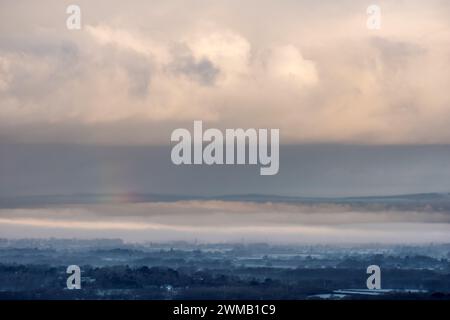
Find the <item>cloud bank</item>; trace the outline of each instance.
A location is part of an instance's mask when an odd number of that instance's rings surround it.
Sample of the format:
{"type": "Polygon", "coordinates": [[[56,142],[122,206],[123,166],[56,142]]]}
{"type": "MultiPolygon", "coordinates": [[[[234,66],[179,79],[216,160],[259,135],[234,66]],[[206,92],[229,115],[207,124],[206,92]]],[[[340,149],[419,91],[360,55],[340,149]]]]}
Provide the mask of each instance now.
{"type": "Polygon", "coordinates": [[[193,120],[200,119],[211,127],[226,128],[248,127],[265,128],[280,128],[283,143],[335,142],[340,143],[403,143],[422,144],[450,142],[450,97],[447,92],[450,81],[450,7],[446,1],[380,1],[383,23],[380,31],[366,29],[366,9],[369,3],[357,1],[231,1],[135,1],[125,4],[119,1],[78,1],[82,11],[82,31],[68,31],[65,26],[67,2],[46,0],[24,4],[20,2],[1,2],[0,7],[0,134],[2,141],[113,144],[166,144],[173,128],[190,126],[193,120]]]}
{"type": "Polygon", "coordinates": [[[192,240],[209,241],[255,241],[295,243],[367,243],[371,242],[402,243],[450,242],[450,215],[445,212],[433,212],[357,209],[345,205],[323,204],[310,205],[298,204],[208,201],[178,201],[180,202],[88,205],[25,209],[0,209],[0,230],[5,237],[75,237],[79,238],[112,237],[120,237],[129,241],[143,241],[192,240]]]}

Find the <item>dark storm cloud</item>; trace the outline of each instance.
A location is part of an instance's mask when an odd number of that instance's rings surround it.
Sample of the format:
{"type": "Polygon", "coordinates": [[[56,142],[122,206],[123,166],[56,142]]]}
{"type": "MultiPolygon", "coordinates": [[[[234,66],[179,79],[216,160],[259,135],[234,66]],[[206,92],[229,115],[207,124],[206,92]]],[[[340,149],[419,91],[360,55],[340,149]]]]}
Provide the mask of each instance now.
{"type": "Polygon", "coordinates": [[[203,57],[198,60],[196,60],[191,51],[187,46],[183,45],[178,45],[173,48],[173,60],[171,64],[167,68],[170,72],[174,72],[176,74],[180,74],[192,79],[203,85],[214,85],[215,82],[220,71],[212,62],[205,57],[203,57]]]}
{"type": "Polygon", "coordinates": [[[64,194],[83,193],[121,193],[134,192],[164,194],[197,195],[208,196],[230,194],[269,194],[315,196],[329,196],[382,195],[427,192],[444,192],[450,190],[450,167],[447,162],[450,157],[450,146],[340,146],[336,145],[280,146],[280,173],[270,177],[259,176],[257,166],[174,166],[170,159],[170,148],[163,146],[159,147],[55,145],[36,144],[32,145],[12,145],[0,144],[0,195],[64,194]]]}

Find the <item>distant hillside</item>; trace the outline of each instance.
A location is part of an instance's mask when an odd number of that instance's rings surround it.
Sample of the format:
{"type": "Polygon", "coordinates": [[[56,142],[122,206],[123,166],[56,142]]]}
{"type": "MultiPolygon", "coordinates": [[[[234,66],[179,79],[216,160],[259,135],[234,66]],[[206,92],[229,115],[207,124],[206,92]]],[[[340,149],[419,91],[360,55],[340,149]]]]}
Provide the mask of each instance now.
{"type": "Polygon", "coordinates": [[[204,201],[211,200],[230,201],[263,202],[284,203],[312,205],[317,204],[339,204],[358,207],[365,207],[369,206],[383,208],[403,209],[405,210],[412,209],[416,210],[421,209],[437,211],[450,211],[450,193],[424,193],[422,194],[413,194],[382,196],[350,197],[301,197],[257,194],[225,195],[212,197],[190,196],[155,194],[85,194],[63,195],[22,196],[18,197],[0,197],[0,208],[38,207],[68,205],[83,204],[129,203],[162,202],[169,202],[195,200],[204,201]]]}

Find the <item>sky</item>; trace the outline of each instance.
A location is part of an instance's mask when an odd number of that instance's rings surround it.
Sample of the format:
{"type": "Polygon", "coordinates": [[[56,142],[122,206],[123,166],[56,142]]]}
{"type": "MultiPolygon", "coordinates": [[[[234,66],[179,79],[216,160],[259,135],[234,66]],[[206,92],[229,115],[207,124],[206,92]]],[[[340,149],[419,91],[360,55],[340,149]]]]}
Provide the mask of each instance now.
{"type": "Polygon", "coordinates": [[[450,80],[450,6],[448,1],[376,1],[381,11],[381,29],[367,29],[367,7],[373,3],[362,1],[198,1],[77,1],[81,11],[81,30],[68,30],[66,25],[68,1],[2,1],[0,7],[0,189],[2,196],[88,192],[136,192],[192,194],[258,193],[326,196],[442,192],[450,189],[447,146],[450,142],[450,96],[447,91],[450,80]],[[232,167],[174,167],[169,159],[170,135],[177,127],[192,130],[193,120],[202,120],[205,128],[280,128],[280,174],[264,179],[256,175],[256,166],[232,167]]]}
{"type": "Polygon", "coordinates": [[[445,144],[450,142],[450,127],[447,122],[450,115],[448,88],[450,81],[450,6],[448,1],[376,1],[381,10],[381,30],[369,30],[366,25],[368,1],[260,1],[128,1],[76,1],[81,8],[82,30],[67,30],[66,25],[68,1],[2,1],[0,7],[0,138],[5,142],[135,145],[164,145],[169,143],[170,134],[175,128],[191,127],[194,120],[203,120],[206,126],[221,128],[280,128],[281,143],[445,144]]]}
{"type": "MultiPolygon", "coordinates": [[[[0,198],[35,195],[137,193],[216,196],[230,194],[261,194],[326,197],[384,195],[450,191],[450,94],[450,2],[445,0],[356,1],[270,0],[189,0],[75,1],[81,10],[81,30],[68,30],[66,9],[73,1],[16,1],[0,0],[0,198]],[[259,166],[174,166],[170,159],[171,132],[179,127],[192,130],[194,120],[202,120],[205,128],[263,128],[280,130],[280,168],[278,175],[263,177],[259,175],[259,166]],[[381,29],[373,30],[367,27],[367,9],[372,3],[380,7],[381,29]]],[[[115,215],[102,215],[103,207],[65,207],[43,212],[38,209],[0,209],[0,234],[11,236],[28,235],[122,235],[130,239],[196,238],[201,234],[205,240],[236,239],[246,235],[259,241],[270,232],[273,239],[299,241],[335,241],[344,237],[357,241],[412,241],[421,233],[420,241],[448,241],[448,217],[421,213],[387,212],[380,215],[346,212],[336,216],[341,223],[333,224],[329,211],[310,218],[308,208],[269,209],[257,206],[261,218],[252,222],[225,203],[218,203],[220,210],[210,209],[208,201],[198,203],[170,204],[171,209],[190,216],[173,225],[170,214],[160,221],[152,212],[167,210],[154,205],[143,220],[132,215],[123,221],[115,215]],[[222,231],[214,231],[214,221],[224,226],[222,231]],[[198,212],[205,206],[209,208],[203,216],[198,212]]],[[[250,204],[234,203],[240,213],[247,211],[250,204]]],[[[116,209],[132,213],[136,208],[130,204],[116,209]]]]}
{"type": "Polygon", "coordinates": [[[328,197],[389,195],[437,192],[450,192],[450,146],[432,146],[308,145],[281,145],[280,150],[280,171],[274,176],[260,176],[259,165],[175,165],[171,162],[169,146],[109,146],[87,145],[48,145],[36,144],[0,145],[0,195],[7,197],[37,195],[60,195],[113,193],[117,194],[140,193],[198,196],[212,197],[225,195],[246,194],[328,197]]]}

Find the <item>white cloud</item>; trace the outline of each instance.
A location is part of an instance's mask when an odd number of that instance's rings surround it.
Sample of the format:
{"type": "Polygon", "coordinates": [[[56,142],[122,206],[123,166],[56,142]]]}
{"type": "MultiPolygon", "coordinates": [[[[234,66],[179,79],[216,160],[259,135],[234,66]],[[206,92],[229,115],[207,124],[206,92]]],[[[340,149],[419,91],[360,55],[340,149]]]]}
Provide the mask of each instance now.
{"type": "Polygon", "coordinates": [[[279,77],[281,81],[285,80],[290,81],[301,87],[304,86],[316,85],[318,81],[318,75],[314,63],[311,61],[303,58],[300,51],[294,45],[286,45],[278,48],[274,48],[269,61],[269,70],[274,76],[279,77]]]}
{"type": "Polygon", "coordinates": [[[382,1],[383,28],[375,34],[365,28],[366,11],[357,1],[317,3],[307,1],[283,4],[225,1],[203,3],[191,11],[183,1],[171,0],[170,3],[137,1],[134,5],[112,4],[106,7],[87,2],[79,3],[84,13],[82,30],[74,32],[66,31],[64,21],[65,12],[49,0],[45,18],[32,15],[34,3],[26,13],[15,5],[2,4],[2,12],[8,12],[0,32],[0,133],[18,141],[55,141],[55,135],[45,137],[40,129],[52,124],[61,128],[61,142],[87,143],[75,131],[64,132],[65,128],[88,127],[94,131],[106,122],[111,127],[123,128],[126,122],[134,139],[122,139],[119,129],[99,134],[99,143],[120,144],[133,142],[159,144],[168,142],[167,133],[155,134],[132,133],[134,121],[147,122],[149,127],[177,127],[181,124],[190,125],[194,119],[202,119],[208,125],[219,127],[267,127],[280,128],[282,143],[325,142],[388,143],[450,143],[450,98],[446,91],[450,80],[450,52],[448,6],[438,1],[423,2],[411,1],[406,8],[400,4],[382,1]],[[13,15],[16,27],[11,27],[13,15]]]}
{"type": "Polygon", "coordinates": [[[187,40],[188,45],[191,49],[196,59],[208,58],[214,65],[218,67],[223,76],[223,80],[225,83],[233,81],[242,76],[247,76],[249,73],[250,53],[251,47],[249,42],[242,36],[228,30],[223,31],[214,31],[207,35],[203,34],[196,35],[187,40]]]}

